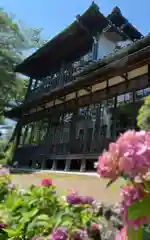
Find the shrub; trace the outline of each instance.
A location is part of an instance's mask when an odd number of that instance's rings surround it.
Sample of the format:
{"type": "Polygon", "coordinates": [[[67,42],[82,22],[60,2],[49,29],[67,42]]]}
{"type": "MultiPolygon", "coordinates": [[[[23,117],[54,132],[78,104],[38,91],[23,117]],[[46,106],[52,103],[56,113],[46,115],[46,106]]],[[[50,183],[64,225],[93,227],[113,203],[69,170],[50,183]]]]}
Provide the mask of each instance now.
{"type": "MultiPolygon", "coordinates": [[[[56,192],[56,188],[53,184],[51,179],[45,179],[41,182],[41,186],[32,186],[25,191],[21,191],[17,186],[12,185],[10,177],[8,170],[1,167],[0,170],[0,239],[4,240],[7,239],[20,240],[24,239],[28,240],[35,239],[39,240],[40,239],[52,239],[56,240],[63,239],[84,239],[88,236],[92,236],[93,232],[89,230],[98,223],[98,219],[97,214],[95,210],[96,205],[94,199],[88,196],[82,196],[75,192],[68,193],[67,197],[59,197],[56,192]]],[[[98,228],[95,227],[97,232],[98,228]]]]}
{"type": "Polygon", "coordinates": [[[5,153],[4,152],[0,152],[0,160],[4,158],[5,157],[5,153]]]}
{"type": "Polygon", "coordinates": [[[142,129],[147,131],[150,130],[150,96],[146,97],[146,98],[142,107],[140,108],[139,113],[137,119],[138,126],[142,129]]]}
{"type": "Polygon", "coordinates": [[[16,146],[14,143],[10,145],[6,152],[0,152],[0,164],[3,165],[11,165],[12,163],[12,161],[14,153],[16,146]]]}

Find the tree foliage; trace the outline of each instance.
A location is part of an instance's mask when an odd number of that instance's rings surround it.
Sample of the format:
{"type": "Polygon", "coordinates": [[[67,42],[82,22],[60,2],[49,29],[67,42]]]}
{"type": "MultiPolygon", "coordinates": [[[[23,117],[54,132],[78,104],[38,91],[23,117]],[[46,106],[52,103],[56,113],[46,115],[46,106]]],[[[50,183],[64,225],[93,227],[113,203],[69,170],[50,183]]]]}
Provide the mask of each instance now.
{"type": "Polygon", "coordinates": [[[0,126],[2,123],[5,128],[5,120],[3,116],[4,109],[8,109],[21,103],[23,100],[26,92],[28,81],[24,78],[19,75],[19,76],[14,73],[14,67],[23,60],[26,51],[27,51],[39,48],[45,42],[41,38],[40,33],[41,35],[41,29],[29,28],[25,28],[22,22],[16,22],[15,18],[12,14],[7,14],[4,9],[0,8],[0,126]]]}
{"type": "Polygon", "coordinates": [[[138,126],[142,129],[148,131],[146,130],[150,130],[150,96],[146,97],[146,98],[142,107],[140,108],[139,113],[137,119],[138,126]]]}
{"type": "Polygon", "coordinates": [[[40,37],[41,29],[34,29],[32,28],[26,29],[21,22],[16,23],[14,16],[6,13],[4,9],[0,8],[0,110],[1,116],[4,109],[11,106],[15,104],[19,104],[22,100],[24,96],[27,84],[26,80],[22,78],[17,76],[14,72],[14,68],[16,64],[20,63],[23,59],[24,52],[31,49],[40,47],[43,42],[40,37]]]}

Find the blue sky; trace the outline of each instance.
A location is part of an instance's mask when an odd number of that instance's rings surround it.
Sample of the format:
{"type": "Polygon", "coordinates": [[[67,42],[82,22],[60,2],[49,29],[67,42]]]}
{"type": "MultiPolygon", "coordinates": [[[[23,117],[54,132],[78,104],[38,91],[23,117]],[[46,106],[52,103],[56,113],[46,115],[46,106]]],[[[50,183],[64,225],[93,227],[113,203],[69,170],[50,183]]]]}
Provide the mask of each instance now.
{"type": "MultiPolygon", "coordinates": [[[[73,21],[74,21],[77,14],[81,14],[87,9],[93,0],[41,0],[0,0],[0,7],[3,7],[7,12],[11,12],[15,14],[17,19],[22,20],[25,24],[27,26],[35,27],[39,28],[43,28],[42,34],[45,39],[49,39],[58,33],[62,30],[73,21]]],[[[114,6],[119,6],[123,14],[144,34],[150,33],[150,16],[149,12],[150,6],[150,0],[98,0],[94,1],[99,5],[101,12],[105,15],[111,12],[114,6]]]]}

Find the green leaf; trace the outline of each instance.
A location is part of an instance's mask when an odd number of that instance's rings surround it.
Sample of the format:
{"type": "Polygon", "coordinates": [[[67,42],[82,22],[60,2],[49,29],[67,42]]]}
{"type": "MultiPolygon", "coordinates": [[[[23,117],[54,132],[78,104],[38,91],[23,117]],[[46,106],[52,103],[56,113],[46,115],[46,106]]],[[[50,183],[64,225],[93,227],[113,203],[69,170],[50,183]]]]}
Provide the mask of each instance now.
{"type": "Polygon", "coordinates": [[[72,225],[72,221],[74,217],[73,213],[69,212],[71,213],[65,213],[61,214],[61,213],[57,215],[55,227],[57,228],[58,227],[61,225],[65,226],[69,226],[72,225]]]}
{"type": "Polygon", "coordinates": [[[19,29],[18,25],[14,23],[13,25],[12,23],[12,29],[16,31],[20,30],[19,29]]]}
{"type": "Polygon", "coordinates": [[[33,209],[33,210],[29,212],[25,212],[24,211],[23,216],[20,221],[25,224],[26,223],[28,223],[32,218],[36,216],[39,210],[37,209],[33,209]]]}
{"type": "Polygon", "coordinates": [[[45,221],[49,221],[49,216],[47,215],[43,214],[38,216],[37,215],[37,220],[45,221]]]}
{"type": "Polygon", "coordinates": [[[128,240],[143,240],[143,228],[139,228],[138,230],[130,229],[127,230],[128,238],[128,240]]]}
{"type": "Polygon", "coordinates": [[[150,196],[145,197],[143,200],[136,201],[134,204],[133,202],[132,206],[128,209],[128,218],[131,220],[135,220],[146,216],[150,218],[150,213],[149,209],[150,205],[150,196]]]}
{"type": "Polygon", "coordinates": [[[17,230],[11,229],[5,229],[3,230],[7,233],[9,237],[13,237],[16,236],[17,230]]]}
{"type": "Polygon", "coordinates": [[[143,239],[145,240],[149,240],[150,238],[150,226],[149,225],[145,227],[144,228],[143,239]]]}

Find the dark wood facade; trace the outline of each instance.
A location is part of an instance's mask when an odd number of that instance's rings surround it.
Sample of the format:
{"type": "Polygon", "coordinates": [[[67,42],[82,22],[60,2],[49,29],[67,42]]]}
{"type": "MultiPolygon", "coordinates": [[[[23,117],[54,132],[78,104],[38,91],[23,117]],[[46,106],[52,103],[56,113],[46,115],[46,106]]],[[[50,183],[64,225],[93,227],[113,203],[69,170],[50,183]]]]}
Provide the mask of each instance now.
{"type": "Polygon", "coordinates": [[[14,155],[14,159],[20,167],[41,168],[64,170],[77,170],[84,171],[93,169],[93,164],[101,152],[108,147],[109,143],[117,138],[118,135],[128,129],[137,128],[136,123],[137,112],[143,101],[144,97],[150,93],[150,70],[149,66],[150,52],[150,36],[144,37],[122,16],[120,11],[117,7],[106,19],[99,11],[95,3],[66,30],[57,36],[21,64],[17,66],[16,71],[20,72],[30,77],[29,87],[23,104],[19,107],[13,109],[5,114],[8,117],[18,120],[18,127],[16,132],[17,144],[17,148],[14,155]],[[102,59],[92,60],[85,62],[81,59],[94,45],[93,40],[95,36],[103,31],[109,31],[109,35],[116,33],[119,38],[126,40],[130,38],[133,42],[129,46],[125,47],[102,59]],[[43,60],[46,64],[41,64],[43,60]]]}

